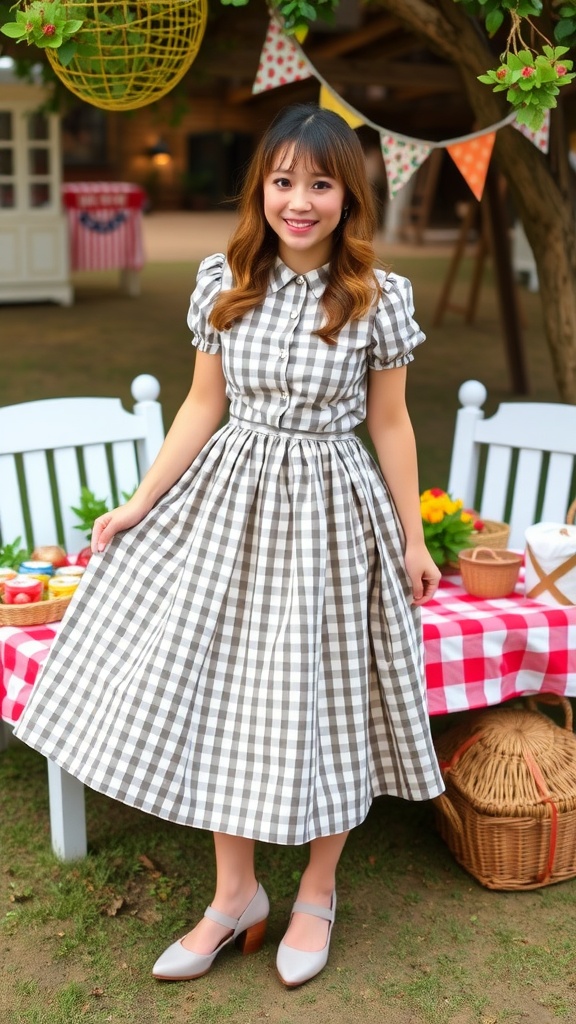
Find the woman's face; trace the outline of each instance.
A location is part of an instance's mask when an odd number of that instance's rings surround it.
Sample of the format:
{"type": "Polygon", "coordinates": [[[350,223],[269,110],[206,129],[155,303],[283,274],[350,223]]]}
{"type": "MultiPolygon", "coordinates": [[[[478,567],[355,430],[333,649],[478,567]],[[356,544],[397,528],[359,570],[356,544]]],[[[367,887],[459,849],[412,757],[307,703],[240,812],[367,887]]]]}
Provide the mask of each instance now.
{"type": "Polygon", "coordinates": [[[292,168],[294,146],[290,146],[275,158],[271,172],[264,178],[264,212],[267,222],[278,238],[278,255],[285,264],[298,273],[306,273],[323,265],[329,261],[332,252],[333,234],[340,221],[345,201],[345,189],[341,182],[310,166],[306,159],[299,159],[292,168]]]}

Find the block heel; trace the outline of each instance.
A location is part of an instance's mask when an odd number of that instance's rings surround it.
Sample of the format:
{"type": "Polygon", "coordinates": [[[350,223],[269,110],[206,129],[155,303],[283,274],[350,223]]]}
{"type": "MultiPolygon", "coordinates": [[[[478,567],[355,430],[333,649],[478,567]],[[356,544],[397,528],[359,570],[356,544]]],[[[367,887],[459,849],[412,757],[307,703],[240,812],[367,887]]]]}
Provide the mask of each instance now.
{"type": "Polygon", "coordinates": [[[258,952],[261,948],[263,944],[267,927],[267,917],[261,921],[248,928],[237,937],[235,941],[236,947],[245,955],[258,952]]]}

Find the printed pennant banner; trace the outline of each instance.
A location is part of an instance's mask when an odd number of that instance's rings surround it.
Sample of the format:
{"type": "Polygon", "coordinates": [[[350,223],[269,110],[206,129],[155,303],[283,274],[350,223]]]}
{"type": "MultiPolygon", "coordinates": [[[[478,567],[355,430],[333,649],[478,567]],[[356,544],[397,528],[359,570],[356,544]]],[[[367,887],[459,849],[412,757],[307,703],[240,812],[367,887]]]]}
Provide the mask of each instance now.
{"type": "Polygon", "coordinates": [[[408,141],[401,139],[390,133],[386,134],[382,133],[380,137],[381,149],[386,171],[389,195],[391,199],[399,192],[426,159],[433,148],[432,144],[423,143],[414,140],[408,141]]]}
{"type": "Polygon", "coordinates": [[[513,122],[513,127],[526,137],[543,153],[548,153],[549,148],[550,126],[550,111],[546,110],[542,126],[536,131],[527,127],[527,126],[516,121],[513,122]]]}
{"type": "Polygon", "coordinates": [[[446,146],[447,150],[478,201],[481,200],[496,135],[495,130],[466,141],[446,146]]]}
{"type": "Polygon", "coordinates": [[[320,90],[319,105],[322,109],[330,110],[340,115],[348,124],[351,128],[355,129],[364,123],[363,119],[354,113],[326,86],[322,85],[320,90]]]}
{"type": "Polygon", "coordinates": [[[305,79],[312,76],[312,71],[308,63],[295,43],[283,33],[281,28],[275,20],[271,19],[261,54],[258,70],[252,89],[252,94],[257,94],[287,84],[305,79]]]}

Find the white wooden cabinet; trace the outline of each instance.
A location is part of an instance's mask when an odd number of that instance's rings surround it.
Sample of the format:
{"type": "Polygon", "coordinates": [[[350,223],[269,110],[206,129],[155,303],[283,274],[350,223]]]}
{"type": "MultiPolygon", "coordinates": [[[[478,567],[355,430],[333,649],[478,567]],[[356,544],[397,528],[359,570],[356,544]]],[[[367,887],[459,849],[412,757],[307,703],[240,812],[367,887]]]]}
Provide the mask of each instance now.
{"type": "Polygon", "coordinates": [[[9,72],[2,70],[0,74],[0,303],[52,301],[69,306],[74,298],[69,276],[69,259],[67,229],[61,203],[61,172],[60,127],[58,115],[38,112],[45,95],[41,86],[16,81],[9,72]]]}

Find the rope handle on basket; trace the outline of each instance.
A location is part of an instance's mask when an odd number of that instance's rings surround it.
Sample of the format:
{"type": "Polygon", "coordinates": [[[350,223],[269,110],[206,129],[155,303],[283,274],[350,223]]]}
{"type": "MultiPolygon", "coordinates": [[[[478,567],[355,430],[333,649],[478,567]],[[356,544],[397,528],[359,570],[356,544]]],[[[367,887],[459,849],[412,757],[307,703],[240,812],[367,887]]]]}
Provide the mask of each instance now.
{"type": "Polygon", "coordinates": [[[506,551],[499,551],[488,547],[480,546],[476,546],[471,549],[470,556],[470,561],[476,561],[479,554],[483,553],[484,555],[488,555],[495,559],[496,562],[511,562],[516,560],[510,557],[510,553],[506,551]]]}
{"type": "Polygon", "coordinates": [[[567,698],[551,693],[540,693],[542,694],[533,695],[526,698],[526,704],[530,711],[538,711],[537,704],[540,703],[560,707],[564,710],[565,722],[563,728],[572,734],[573,728],[573,715],[572,706],[567,698]]]}
{"type": "Polygon", "coordinates": [[[524,759],[530,771],[537,788],[541,796],[542,802],[548,804],[551,809],[551,816],[550,837],[548,857],[546,867],[537,877],[538,883],[543,883],[547,881],[551,875],[554,863],[556,851],[558,830],[558,809],[546,784],[539,767],[529,750],[524,749],[523,753],[524,759]]]}

